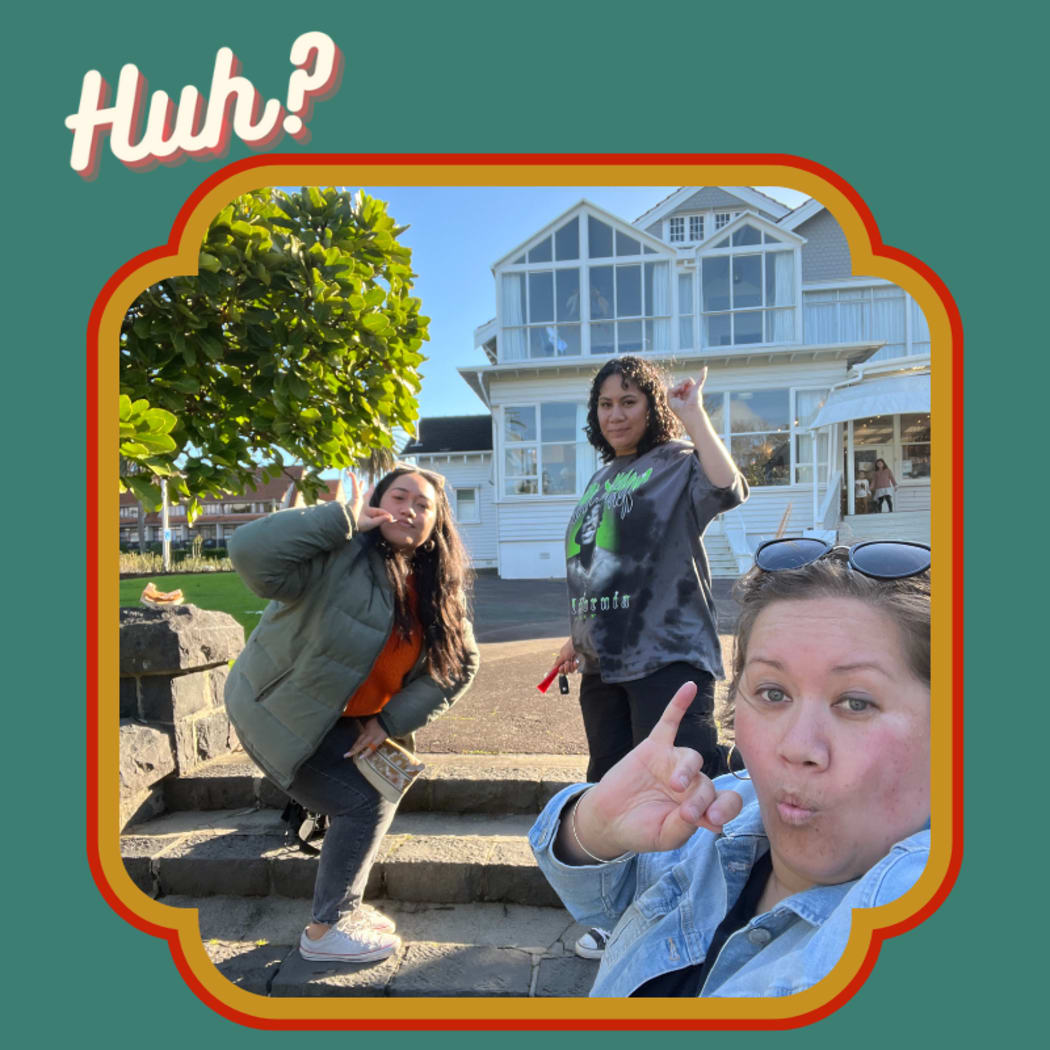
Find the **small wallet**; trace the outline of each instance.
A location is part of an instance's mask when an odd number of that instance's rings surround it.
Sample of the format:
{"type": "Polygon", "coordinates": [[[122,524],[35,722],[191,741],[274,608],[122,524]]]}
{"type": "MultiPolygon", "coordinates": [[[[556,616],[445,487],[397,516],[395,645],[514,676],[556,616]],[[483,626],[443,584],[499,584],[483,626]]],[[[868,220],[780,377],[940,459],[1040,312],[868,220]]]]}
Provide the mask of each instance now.
{"type": "Polygon", "coordinates": [[[373,751],[365,751],[354,756],[353,761],[359,771],[385,799],[396,804],[426,766],[414,754],[387,738],[373,751]]]}

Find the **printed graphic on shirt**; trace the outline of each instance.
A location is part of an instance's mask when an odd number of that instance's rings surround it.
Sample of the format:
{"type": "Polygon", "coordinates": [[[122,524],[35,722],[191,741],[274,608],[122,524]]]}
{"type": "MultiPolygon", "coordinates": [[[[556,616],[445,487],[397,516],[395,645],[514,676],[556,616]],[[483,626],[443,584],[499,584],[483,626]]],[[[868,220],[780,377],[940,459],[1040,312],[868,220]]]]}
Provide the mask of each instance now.
{"type": "Polygon", "coordinates": [[[600,672],[606,682],[631,680],[672,662],[684,661],[721,675],[721,659],[710,594],[710,578],[701,536],[716,513],[738,504],[743,494],[733,489],[715,489],[706,479],[692,445],[673,440],[629,461],[609,463],[594,476],[573,512],[566,530],[566,568],[572,636],[583,673],[600,672]]]}
{"type": "Polygon", "coordinates": [[[617,473],[612,479],[593,481],[582,496],[571,517],[566,540],[566,555],[571,581],[570,611],[573,618],[594,617],[601,613],[630,609],[631,593],[617,588],[606,588],[606,584],[623,573],[624,559],[621,543],[625,534],[624,523],[635,508],[635,496],[653,475],[652,466],[640,473],[632,468],[617,473]]]}

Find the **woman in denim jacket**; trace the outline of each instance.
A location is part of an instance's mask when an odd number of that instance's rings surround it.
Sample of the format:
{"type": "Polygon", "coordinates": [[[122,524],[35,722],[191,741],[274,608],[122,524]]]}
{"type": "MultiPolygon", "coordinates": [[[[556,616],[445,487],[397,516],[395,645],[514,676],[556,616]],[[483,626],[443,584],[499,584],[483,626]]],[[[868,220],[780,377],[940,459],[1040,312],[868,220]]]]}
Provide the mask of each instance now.
{"type": "Polygon", "coordinates": [[[756,554],[756,567],[742,581],[737,595],[742,607],[729,694],[738,748],[748,770],[708,780],[697,752],[674,746],[676,728],[695,691],[690,683],[678,690],[651,735],[594,785],[567,788],[552,799],[531,831],[530,840],[541,868],[578,922],[614,928],[591,994],[597,996],[785,996],[807,989],[828,974],[838,961],[849,937],[852,909],[887,904],[915,885],[929,853],[929,548],[893,542],[858,544],[846,557],[817,540],[775,540],[756,554]]]}

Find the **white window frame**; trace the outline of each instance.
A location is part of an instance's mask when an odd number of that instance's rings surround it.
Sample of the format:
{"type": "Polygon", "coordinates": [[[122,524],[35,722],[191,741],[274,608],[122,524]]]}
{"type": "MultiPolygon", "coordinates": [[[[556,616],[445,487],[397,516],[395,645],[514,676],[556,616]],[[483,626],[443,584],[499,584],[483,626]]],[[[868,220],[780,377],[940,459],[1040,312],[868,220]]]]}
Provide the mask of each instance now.
{"type": "Polygon", "coordinates": [[[697,326],[696,340],[699,348],[724,350],[776,345],[798,345],[802,337],[803,305],[800,245],[781,230],[766,228],[772,225],[750,212],[739,225],[733,222],[716,231],[731,240],[738,230],[749,224],[762,235],[759,243],[752,245],[734,245],[718,246],[713,234],[708,240],[710,246],[700,252],[698,258],[698,282],[696,310],[697,326]],[[704,311],[704,261],[725,257],[728,261],[731,282],[734,257],[755,256],[761,257],[761,278],[762,304],[758,306],[739,307],[733,306],[726,310],[704,311]],[[793,261],[791,286],[792,300],[791,304],[773,305],[766,303],[766,268],[769,257],[788,252],[792,253],[793,261]],[[738,342],[735,338],[735,319],[738,314],[760,313],[762,317],[762,338],[757,342],[738,342]],[[766,339],[767,318],[780,310],[793,313],[793,338],[786,342],[766,339]],[[729,317],[734,339],[730,343],[713,345],[708,342],[706,318],[716,316],[729,317]],[[766,234],[777,239],[775,243],[766,243],[766,234]]]}
{"type": "MultiPolygon", "coordinates": [[[[830,386],[826,383],[814,383],[810,385],[788,386],[778,385],[774,386],[754,385],[749,387],[737,386],[729,389],[705,391],[705,398],[722,398],[723,424],[718,436],[732,455],[732,438],[758,434],[782,434],[789,439],[789,466],[788,479],[784,483],[765,485],[752,484],[752,488],[771,492],[794,488],[810,489],[810,481],[797,481],[800,462],[797,456],[798,437],[816,433],[798,425],[797,394],[805,392],[822,391],[827,392],[830,386]],[[787,431],[762,431],[732,432],[731,396],[745,389],[755,392],[788,391],[789,425],[787,431]]],[[[835,454],[829,443],[827,462],[822,463],[818,458],[818,484],[825,483],[835,461],[835,454]]],[[[807,459],[804,465],[811,465],[811,460],[807,459]]]]}
{"type": "Polygon", "coordinates": [[[552,399],[548,401],[515,401],[499,406],[498,449],[498,488],[496,502],[559,501],[578,499],[585,485],[596,469],[596,453],[581,429],[574,443],[576,454],[575,491],[566,493],[542,493],[543,445],[563,445],[568,443],[560,440],[544,441],[542,433],[542,405],[547,404],[571,404],[577,407],[577,420],[586,419],[586,402],[563,399],[552,399]],[[509,444],[506,439],[506,412],[512,409],[531,409],[535,411],[536,439],[509,444]],[[508,474],[506,462],[508,449],[536,449],[536,474],[508,474]],[[507,492],[508,483],[532,479],[536,481],[536,492],[507,492]]]}
{"type": "Polygon", "coordinates": [[[481,518],[480,513],[480,501],[481,495],[479,486],[460,486],[454,486],[454,499],[455,517],[458,524],[465,524],[480,523],[481,518]],[[460,516],[460,507],[459,503],[460,493],[471,492],[474,494],[474,512],[473,516],[467,517],[460,516]]]}
{"type": "MultiPolygon", "coordinates": [[[[497,300],[496,325],[498,333],[499,363],[547,361],[554,363],[568,359],[578,361],[592,357],[590,324],[640,320],[642,324],[642,343],[646,344],[647,322],[666,319],[671,333],[667,346],[658,348],[655,353],[672,352],[678,343],[674,328],[677,319],[674,280],[676,274],[674,250],[662,245],[662,250],[650,243],[650,237],[641,229],[583,208],[570,218],[563,217],[556,227],[549,227],[529,244],[555,235],[564,224],[575,218],[579,221],[579,259],[545,262],[509,262],[498,267],[495,272],[497,300]],[[668,268],[670,313],[666,314],[645,314],[635,317],[592,318],[589,297],[591,268],[608,266],[643,265],[647,263],[664,263],[668,268]],[[528,316],[528,274],[553,271],[557,303],[557,270],[574,268],[579,274],[579,320],[540,322],[522,320],[521,325],[507,325],[504,317],[503,282],[505,277],[518,274],[525,275],[525,303],[523,313],[528,316]],[[548,357],[531,357],[529,330],[554,326],[579,326],[579,354],[555,354],[548,357]],[[591,218],[613,229],[613,255],[590,258],[590,222],[591,218]],[[505,336],[511,329],[524,332],[524,356],[507,357],[508,341],[505,336]],[[615,255],[617,232],[639,242],[639,253],[635,255],[615,255]]],[[[528,246],[514,258],[528,258],[528,246]]],[[[654,349],[648,348],[639,352],[652,353],[654,349]]]]}

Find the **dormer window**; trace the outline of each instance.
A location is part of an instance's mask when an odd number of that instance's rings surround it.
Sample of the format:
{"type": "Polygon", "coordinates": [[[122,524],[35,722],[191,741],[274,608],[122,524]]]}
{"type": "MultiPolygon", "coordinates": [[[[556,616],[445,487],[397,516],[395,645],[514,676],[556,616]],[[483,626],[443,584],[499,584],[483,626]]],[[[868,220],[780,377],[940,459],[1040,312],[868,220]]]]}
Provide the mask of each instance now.
{"type": "Polygon", "coordinates": [[[689,218],[689,237],[691,241],[698,242],[704,239],[704,215],[691,215],[689,218]]]}
{"type": "Polygon", "coordinates": [[[716,232],[728,225],[731,220],[731,214],[728,212],[716,212],[714,218],[714,228],[716,232]]]}
{"type": "Polygon", "coordinates": [[[703,314],[703,345],[713,347],[768,343],[788,343],[796,341],[796,249],[786,241],[749,221],[737,225],[707,250],[701,261],[701,306],[703,314]]]}
{"type": "Polygon", "coordinates": [[[669,219],[669,241],[672,243],[684,243],[685,239],[685,218],[682,216],[676,216],[669,219]]]}

